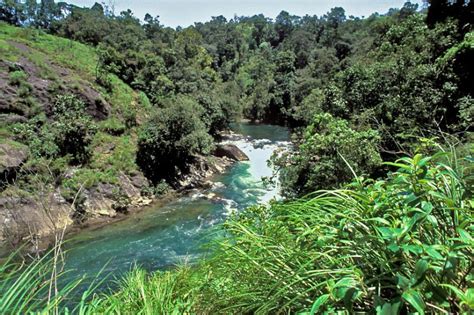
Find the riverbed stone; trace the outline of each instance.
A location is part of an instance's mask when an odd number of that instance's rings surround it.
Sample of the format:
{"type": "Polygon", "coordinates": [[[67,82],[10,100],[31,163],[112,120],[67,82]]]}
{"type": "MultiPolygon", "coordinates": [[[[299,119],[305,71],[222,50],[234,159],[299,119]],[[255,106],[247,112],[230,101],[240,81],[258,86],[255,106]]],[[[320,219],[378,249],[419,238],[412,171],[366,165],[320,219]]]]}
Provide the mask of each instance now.
{"type": "Polygon", "coordinates": [[[248,161],[249,157],[241,150],[235,145],[231,144],[218,144],[214,152],[214,155],[218,157],[226,157],[236,161],[248,161]]]}

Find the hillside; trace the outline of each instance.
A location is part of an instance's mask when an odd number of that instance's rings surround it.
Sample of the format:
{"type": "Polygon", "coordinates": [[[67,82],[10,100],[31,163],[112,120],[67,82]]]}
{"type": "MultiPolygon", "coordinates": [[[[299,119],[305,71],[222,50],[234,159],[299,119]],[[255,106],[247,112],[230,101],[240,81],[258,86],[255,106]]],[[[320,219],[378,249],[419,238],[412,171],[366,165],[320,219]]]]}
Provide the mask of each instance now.
{"type": "MultiPolygon", "coordinates": [[[[1,239],[5,239],[11,233],[20,237],[25,236],[23,223],[28,221],[30,234],[40,236],[49,233],[51,223],[60,226],[59,222],[69,222],[80,215],[95,216],[114,216],[123,195],[135,205],[149,201],[141,198],[140,189],[147,187],[147,182],[138,170],[134,162],[136,147],[136,131],[132,125],[136,125],[145,118],[148,104],[146,97],[134,91],[119,79],[111,75],[113,89],[107,91],[96,83],[95,71],[98,58],[94,48],[69,40],[45,34],[38,30],[23,29],[0,24],[0,46],[2,58],[0,65],[0,89],[3,95],[0,104],[2,126],[1,135],[1,145],[4,152],[14,162],[2,167],[2,181],[16,182],[1,193],[0,215],[3,222],[14,221],[15,225],[2,225],[1,239]],[[58,95],[73,95],[85,105],[85,115],[92,117],[88,123],[95,125],[96,130],[90,140],[91,159],[86,165],[67,166],[67,161],[59,159],[48,162],[24,147],[38,142],[37,135],[43,140],[49,133],[42,127],[50,125],[54,104],[58,95]],[[83,188],[84,200],[74,200],[79,190],[83,188]],[[50,210],[52,214],[54,223],[42,212],[50,210]],[[80,208],[81,214],[70,214],[80,208]],[[73,200],[77,205],[71,207],[73,200]]],[[[39,149],[48,144],[38,144],[39,149]]]]}
{"type": "MultiPolygon", "coordinates": [[[[107,89],[97,83],[97,72],[98,56],[94,48],[74,41],[46,34],[40,30],[18,28],[1,23],[0,28],[0,90],[2,94],[0,101],[0,151],[2,155],[0,173],[1,192],[0,197],[0,241],[17,242],[21,240],[38,241],[53,231],[72,224],[107,220],[130,210],[151,203],[155,192],[135,163],[137,147],[137,129],[150,113],[150,104],[145,94],[136,91],[113,74],[107,76],[111,87],[107,89]],[[54,111],[60,98],[70,110],[77,103],[85,108],[77,113],[67,111],[63,124],[54,111]],[[73,138],[68,148],[58,148],[58,141],[69,141],[60,137],[69,130],[74,131],[79,129],[86,133],[83,138],[73,138]],[[75,162],[75,158],[87,153],[87,160],[75,162]],[[82,144],[85,152],[76,151],[82,144]]],[[[205,177],[209,174],[209,170],[204,165],[194,173],[205,177]]],[[[187,178],[182,183],[194,180],[187,178]]]]}

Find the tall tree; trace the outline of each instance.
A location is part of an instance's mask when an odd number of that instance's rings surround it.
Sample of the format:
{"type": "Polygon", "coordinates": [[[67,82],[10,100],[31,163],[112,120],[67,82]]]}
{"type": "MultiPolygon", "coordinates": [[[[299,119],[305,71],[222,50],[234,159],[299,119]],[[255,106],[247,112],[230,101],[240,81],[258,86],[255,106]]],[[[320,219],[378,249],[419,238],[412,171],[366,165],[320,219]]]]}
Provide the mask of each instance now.
{"type": "Polygon", "coordinates": [[[53,1],[55,0],[41,0],[38,11],[37,15],[36,24],[39,27],[46,29],[50,29],[50,28],[52,24],[61,14],[61,12],[58,5],[53,1]]]}
{"type": "Polygon", "coordinates": [[[21,0],[4,0],[0,2],[0,20],[15,25],[20,26],[25,19],[24,10],[24,6],[21,0]]]}

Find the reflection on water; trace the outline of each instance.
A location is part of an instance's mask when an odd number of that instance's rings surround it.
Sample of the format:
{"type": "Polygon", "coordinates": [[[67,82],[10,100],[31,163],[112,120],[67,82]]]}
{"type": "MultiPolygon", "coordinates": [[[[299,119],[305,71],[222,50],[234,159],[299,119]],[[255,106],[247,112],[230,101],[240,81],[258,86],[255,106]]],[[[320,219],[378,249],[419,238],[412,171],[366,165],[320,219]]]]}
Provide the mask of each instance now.
{"type": "Polygon", "coordinates": [[[236,163],[224,174],[215,177],[213,187],[205,191],[195,192],[170,203],[139,213],[124,220],[96,230],[84,230],[67,243],[66,269],[72,269],[65,280],[71,279],[83,275],[93,276],[106,266],[104,273],[116,276],[128,271],[136,264],[148,270],[166,269],[184,261],[193,261],[203,253],[202,245],[212,236],[213,227],[223,222],[229,214],[260,202],[265,202],[278,197],[278,187],[264,187],[261,177],[273,175],[266,162],[277,148],[288,146],[288,131],[284,128],[275,126],[240,124],[233,128],[245,138],[229,141],[237,146],[249,156],[251,161],[236,163]]]}

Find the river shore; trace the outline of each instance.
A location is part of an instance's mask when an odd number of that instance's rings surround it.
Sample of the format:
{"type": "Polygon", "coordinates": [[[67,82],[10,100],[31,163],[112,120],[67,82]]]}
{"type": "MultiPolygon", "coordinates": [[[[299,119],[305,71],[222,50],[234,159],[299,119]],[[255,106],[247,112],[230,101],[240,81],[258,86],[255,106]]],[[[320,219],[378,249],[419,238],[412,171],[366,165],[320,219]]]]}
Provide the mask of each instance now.
{"type": "MultiPolygon", "coordinates": [[[[149,186],[142,174],[136,174],[134,178],[124,175],[120,180],[120,190],[124,192],[128,203],[125,208],[118,209],[111,197],[113,186],[101,184],[97,187],[82,191],[86,198],[84,205],[85,210],[81,219],[76,218],[76,208],[64,200],[57,191],[47,195],[47,202],[38,198],[32,199],[25,199],[12,197],[6,200],[0,200],[0,220],[2,224],[0,231],[0,256],[8,255],[13,249],[23,246],[28,252],[37,254],[47,249],[59,239],[68,238],[81,231],[88,229],[100,229],[110,224],[124,220],[140,212],[159,207],[175,200],[193,191],[209,188],[212,184],[211,178],[216,175],[224,173],[231,165],[242,158],[238,148],[232,146],[232,152],[227,152],[228,148],[221,148],[218,143],[215,154],[207,157],[197,156],[194,163],[189,168],[188,172],[177,177],[173,188],[161,195],[143,195],[143,188],[149,186]]],[[[244,137],[229,131],[221,134],[221,139],[236,139],[244,137]]]]}

